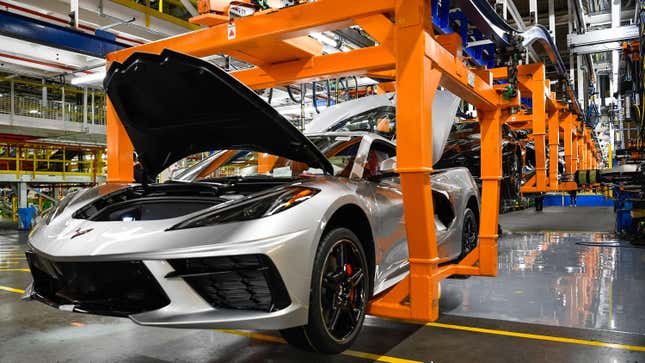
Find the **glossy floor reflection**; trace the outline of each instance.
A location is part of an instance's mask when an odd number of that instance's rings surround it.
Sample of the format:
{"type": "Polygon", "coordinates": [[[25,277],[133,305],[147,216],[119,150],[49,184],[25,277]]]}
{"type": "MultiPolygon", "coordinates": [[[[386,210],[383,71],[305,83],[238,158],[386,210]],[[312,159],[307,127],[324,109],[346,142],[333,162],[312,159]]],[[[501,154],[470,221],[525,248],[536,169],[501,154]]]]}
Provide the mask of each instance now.
{"type": "Polygon", "coordinates": [[[645,300],[645,249],[631,244],[609,233],[533,233],[505,233],[499,241],[499,273],[497,278],[473,277],[465,280],[447,279],[442,286],[442,314],[507,320],[579,328],[593,328],[645,334],[645,316],[642,304],[645,300]]]}
{"type": "Polygon", "coordinates": [[[253,332],[152,328],[138,326],[126,319],[79,314],[61,311],[36,302],[21,302],[20,293],[31,280],[24,255],[26,233],[0,229],[0,358],[0,362],[121,362],[212,362],[216,363],[297,362],[345,363],[378,361],[404,363],[437,362],[580,362],[645,362],[645,335],[621,333],[614,331],[567,328],[556,325],[606,328],[613,319],[615,329],[642,332],[644,312],[638,310],[644,301],[642,289],[644,256],[642,249],[588,247],[581,244],[617,241],[610,234],[507,234],[500,240],[500,273],[498,278],[472,278],[468,280],[447,280],[444,284],[443,313],[435,326],[368,317],[352,351],[330,356],[300,351],[289,346],[273,331],[253,332]],[[544,323],[548,325],[505,321],[505,319],[544,323]],[[538,337],[562,337],[567,343],[538,337]],[[521,339],[506,333],[533,335],[521,339]],[[491,317],[486,319],[459,315],[491,317]]]}

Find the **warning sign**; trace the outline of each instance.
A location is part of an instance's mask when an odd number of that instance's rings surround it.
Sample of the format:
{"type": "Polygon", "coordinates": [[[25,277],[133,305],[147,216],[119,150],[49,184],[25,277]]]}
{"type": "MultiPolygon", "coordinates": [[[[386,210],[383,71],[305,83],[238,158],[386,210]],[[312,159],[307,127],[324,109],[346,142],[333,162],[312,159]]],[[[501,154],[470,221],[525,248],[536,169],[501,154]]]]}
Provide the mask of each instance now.
{"type": "Polygon", "coordinates": [[[228,38],[229,40],[237,38],[236,37],[236,27],[235,22],[230,22],[228,25],[228,38]]]}

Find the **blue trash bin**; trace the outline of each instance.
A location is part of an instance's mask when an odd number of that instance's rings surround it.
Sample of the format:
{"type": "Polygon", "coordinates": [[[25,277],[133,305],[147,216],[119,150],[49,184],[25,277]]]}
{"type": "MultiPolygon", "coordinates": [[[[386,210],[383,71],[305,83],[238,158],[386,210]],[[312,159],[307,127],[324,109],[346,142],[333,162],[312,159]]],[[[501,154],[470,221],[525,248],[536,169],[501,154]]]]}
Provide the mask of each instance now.
{"type": "Polygon", "coordinates": [[[19,229],[22,230],[28,230],[31,228],[32,220],[35,214],[35,208],[30,207],[28,208],[18,208],[18,213],[20,224],[19,229]]]}

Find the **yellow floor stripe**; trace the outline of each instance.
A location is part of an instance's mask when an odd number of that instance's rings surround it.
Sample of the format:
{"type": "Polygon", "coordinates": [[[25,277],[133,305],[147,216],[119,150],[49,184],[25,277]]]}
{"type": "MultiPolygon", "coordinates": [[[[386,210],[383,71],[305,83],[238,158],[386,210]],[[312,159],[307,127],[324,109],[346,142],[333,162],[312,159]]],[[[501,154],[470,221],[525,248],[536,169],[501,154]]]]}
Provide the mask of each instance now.
{"type": "Polygon", "coordinates": [[[30,269],[28,268],[4,268],[0,267],[0,272],[20,271],[25,272],[30,272],[30,269]]]}
{"type": "Polygon", "coordinates": [[[3,286],[0,285],[0,290],[2,290],[19,294],[23,294],[25,291],[26,290],[19,289],[3,286]]]}
{"type": "MultiPolygon", "coordinates": [[[[347,350],[341,353],[343,355],[359,358],[376,361],[390,363],[423,363],[420,361],[400,358],[363,352],[351,350],[347,350]]],[[[238,330],[217,329],[216,331],[231,334],[248,337],[253,339],[277,343],[285,344],[286,342],[283,338],[270,335],[238,330]]]]}
{"type": "MultiPolygon", "coordinates": [[[[502,330],[490,329],[448,324],[432,322],[425,324],[426,326],[449,329],[513,337],[556,342],[600,347],[645,352],[645,346],[630,345],[572,338],[515,332],[502,330]]],[[[406,359],[363,352],[351,350],[348,350],[340,354],[349,356],[390,363],[419,363],[420,361],[406,359]]],[[[286,343],[284,339],[274,336],[263,334],[237,330],[218,329],[217,331],[275,343],[286,343]]],[[[24,290],[0,285],[0,290],[21,294],[25,292],[24,290]]]]}
{"type": "Polygon", "coordinates": [[[537,340],[540,340],[556,342],[609,348],[645,352],[645,346],[640,346],[620,344],[589,340],[544,335],[523,333],[509,331],[490,329],[472,327],[439,323],[432,322],[425,325],[428,326],[449,329],[473,332],[498,335],[537,340]]]}

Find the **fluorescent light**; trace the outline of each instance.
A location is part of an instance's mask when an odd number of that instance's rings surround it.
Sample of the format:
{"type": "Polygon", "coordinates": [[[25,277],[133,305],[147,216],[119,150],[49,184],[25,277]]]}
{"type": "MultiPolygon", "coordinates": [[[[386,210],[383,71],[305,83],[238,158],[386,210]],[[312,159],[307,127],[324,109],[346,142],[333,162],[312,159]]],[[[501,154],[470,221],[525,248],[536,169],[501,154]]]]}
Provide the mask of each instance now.
{"type": "Polygon", "coordinates": [[[95,83],[101,83],[105,77],[107,72],[103,71],[98,71],[100,72],[92,73],[92,74],[75,77],[71,79],[71,84],[74,85],[79,85],[95,83]]]}

